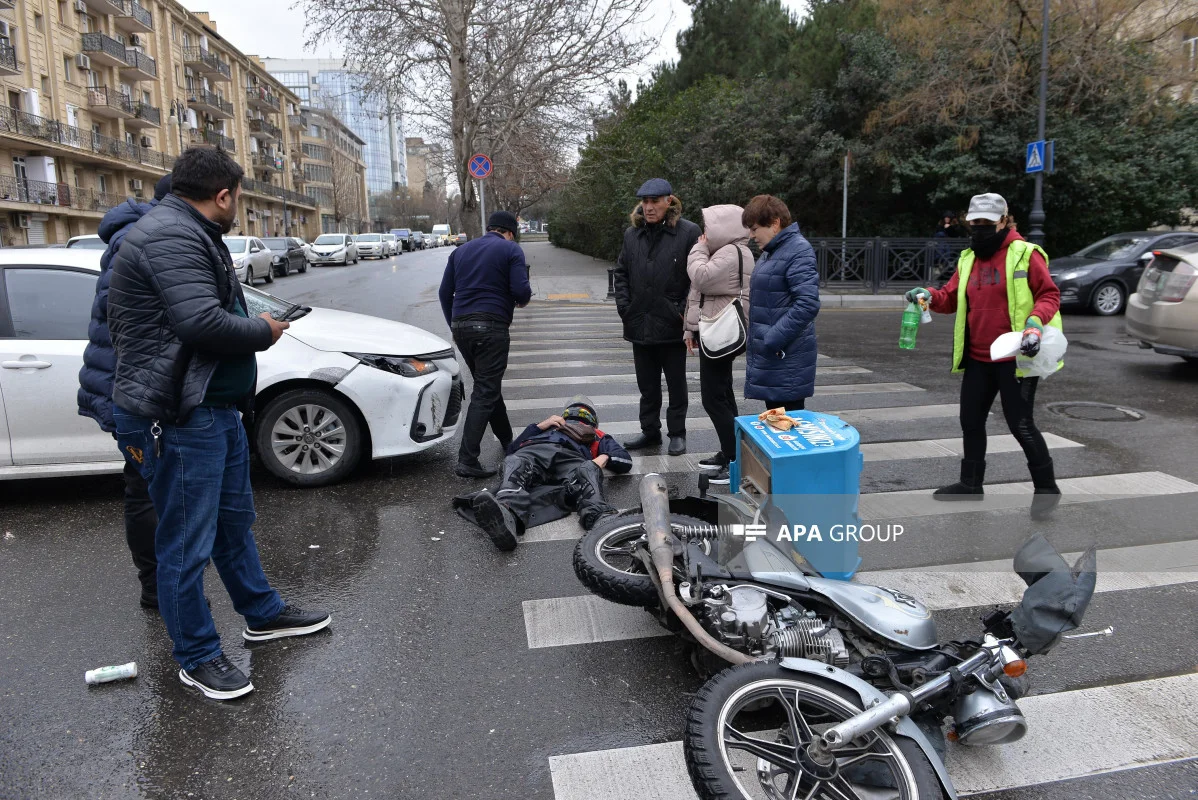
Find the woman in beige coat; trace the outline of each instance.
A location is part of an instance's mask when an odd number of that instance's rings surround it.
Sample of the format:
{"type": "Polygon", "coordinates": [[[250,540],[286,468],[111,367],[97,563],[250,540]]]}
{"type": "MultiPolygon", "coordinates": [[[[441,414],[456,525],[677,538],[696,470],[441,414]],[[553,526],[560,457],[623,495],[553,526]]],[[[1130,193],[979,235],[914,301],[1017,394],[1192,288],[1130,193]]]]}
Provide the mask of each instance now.
{"type": "Polygon", "coordinates": [[[691,281],[687,304],[684,338],[690,352],[699,351],[700,392],[703,405],[713,424],[722,449],[712,457],[699,462],[701,469],[714,472],[711,483],[728,483],[728,463],[735,455],[734,419],[739,414],[733,383],[733,357],[710,359],[699,348],[698,335],[700,317],[713,319],[738,297],[747,319],[750,276],[754,265],[754,258],[748,247],[749,232],[742,224],[742,207],[734,205],[719,205],[706,208],[702,212],[705,231],[688,254],[687,270],[691,281]]]}

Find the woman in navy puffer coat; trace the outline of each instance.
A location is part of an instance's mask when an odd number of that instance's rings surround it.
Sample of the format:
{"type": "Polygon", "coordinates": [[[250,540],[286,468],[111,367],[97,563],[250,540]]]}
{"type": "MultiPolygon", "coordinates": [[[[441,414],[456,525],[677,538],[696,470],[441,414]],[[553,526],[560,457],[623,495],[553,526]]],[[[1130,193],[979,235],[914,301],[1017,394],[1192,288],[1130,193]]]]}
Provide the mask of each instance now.
{"type": "Polygon", "coordinates": [[[814,393],[817,355],[817,344],[814,322],[819,310],[818,272],[813,248],[801,234],[784,203],[774,196],[760,195],[753,198],[745,208],[742,220],[762,249],[762,255],[753,271],[750,284],[750,304],[745,398],[764,400],[766,408],[783,407],[790,410],[804,409],[805,399],[814,393]]]}

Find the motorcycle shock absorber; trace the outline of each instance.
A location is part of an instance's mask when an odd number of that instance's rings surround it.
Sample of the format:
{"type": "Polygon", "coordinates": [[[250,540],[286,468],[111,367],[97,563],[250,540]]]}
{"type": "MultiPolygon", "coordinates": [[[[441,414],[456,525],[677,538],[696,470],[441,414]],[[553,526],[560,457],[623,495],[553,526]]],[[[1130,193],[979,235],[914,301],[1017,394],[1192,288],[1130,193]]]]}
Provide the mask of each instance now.
{"type": "Polygon", "coordinates": [[[716,540],[722,537],[730,537],[734,526],[726,524],[717,525],[708,523],[697,525],[685,525],[675,526],[673,530],[680,539],[689,540],[716,540]]]}

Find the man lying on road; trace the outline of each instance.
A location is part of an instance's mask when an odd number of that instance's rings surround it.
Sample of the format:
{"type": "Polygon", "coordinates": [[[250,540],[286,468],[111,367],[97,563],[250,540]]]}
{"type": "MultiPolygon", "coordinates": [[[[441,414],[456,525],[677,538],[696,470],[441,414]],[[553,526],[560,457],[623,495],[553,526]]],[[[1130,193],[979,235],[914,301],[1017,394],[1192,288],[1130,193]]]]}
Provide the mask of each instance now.
{"type": "Polygon", "coordinates": [[[485,490],[456,498],[454,504],[462,515],[482,528],[500,550],[511,551],[517,547],[517,538],[527,528],[560,518],[575,510],[579,512],[582,528],[589,530],[602,517],[617,512],[603,497],[602,469],[606,468],[617,474],[630,472],[633,463],[627,452],[615,439],[598,429],[598,415],[588,398],[576,397],[562,413],[527,427],[508,447],[502,467],[502,481],[494,492],[485,490]]]}

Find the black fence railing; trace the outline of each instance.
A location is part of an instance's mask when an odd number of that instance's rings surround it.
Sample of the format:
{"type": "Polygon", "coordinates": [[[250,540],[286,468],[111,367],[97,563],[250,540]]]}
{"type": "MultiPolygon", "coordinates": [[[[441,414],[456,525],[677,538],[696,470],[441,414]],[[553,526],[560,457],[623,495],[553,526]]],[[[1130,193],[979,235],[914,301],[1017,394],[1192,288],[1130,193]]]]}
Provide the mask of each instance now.
{"type": "Polygon", "coordinates": [[[138,3],[131,0],[124,0],[121,4],[123,8],[123,13],[118,16],[129,17],[148,28],[153,28],[153,21],[152,14],[138,3]]]}
{"type": "Polygon", "coordinates": [[[52,183],[5,175],[0,175],[0,200],[35,205],[54,205],[88,211],[105,212],[126,200],[126,195],[106,193],[95,190],[74,187],[64,183],[52,183]]]}
{"type": "Polygon", "coordinates": [[[314,199],[306,195],[279,187],[267,182],[254,179],[243,179],[241,183],[243,190],[273,197],[294,204],[312,207],[316,205],[314,199]]]}
{"type": "Polygon", "coordinates": [[[138,163],[169,171],[174,165],[174,157],[158,151],[132,144],[0,105],[0,132],[31,138],[58,145],[86,151],[134,163],[138,163]]]}
{"type": "Polygon", "coordinates": [[[0,68],[14,73],[18,71],[18,65],[15,48],[9,43],[7,39],[0,39],[0,68]]]}
{"type": "Polygon", "coordinates": [[[231,153],[236,152],[235,141],[214,130],[195,128],[190,130],[190,142],[193,144],[209,144],[223,149],[231,153]]]}
{"type": "Polygon", "coordinates": [[[153,58],[137,50],[128,47],[125,52],[125,59],[131,69],[135,69],[152,76],[157,77],[156,62],[153,58]]]}
{"type": "Polygon", "coordinates": [[[813,238],[809,240],[815,250],[821,288],[834,293],[838,290],[879,293],[938,283],[950,277],[960,252],[969,246],[969,239],[927,238],[850,237],[846,238],[813,238]]]}
{"type": "Polygon", "coordinates": [[[125,46],[121,41],[99,32],[86,32],[82,34],[82,51],[86,54],[92,55],[102,53],[119,62],[127,63],[125,46]]]}

